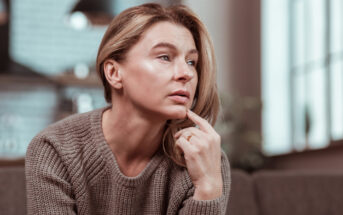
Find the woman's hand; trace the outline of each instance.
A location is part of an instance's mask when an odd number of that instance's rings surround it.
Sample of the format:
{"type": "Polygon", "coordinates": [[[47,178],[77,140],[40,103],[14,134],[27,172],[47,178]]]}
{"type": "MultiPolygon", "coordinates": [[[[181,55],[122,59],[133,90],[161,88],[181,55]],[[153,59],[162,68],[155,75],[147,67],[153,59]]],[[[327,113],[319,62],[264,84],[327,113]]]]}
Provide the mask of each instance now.
{"type": "Polygon", "coordinates": [[[195,187],[195,190],[193,198],[197,200],[209,200],[217,198],[221,196],[223,187],[221,168],[221,156],[220,137],[210,124],[205,120],[190,110],[188,110],[187,113],[188,118],[194,122],[198,127],[191,127],[180,130],[175,135],[176,141],[176,145],[183,150],[187,168],[192,181],[195,187]]]}

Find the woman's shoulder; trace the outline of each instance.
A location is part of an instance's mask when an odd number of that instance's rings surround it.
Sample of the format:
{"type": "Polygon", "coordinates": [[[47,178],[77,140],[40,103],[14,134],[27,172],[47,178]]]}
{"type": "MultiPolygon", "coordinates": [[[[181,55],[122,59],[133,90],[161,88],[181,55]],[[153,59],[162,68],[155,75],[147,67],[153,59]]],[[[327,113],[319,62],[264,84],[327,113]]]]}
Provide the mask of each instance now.
{"type": "Polygon", "coordinates": [[[94,127],[101,126],[101,115],[103,107],[95,110],[84,113],[74,114],[52,124],[48,126],[37,134],[32,140],[29,146],[37,143],[38,142],[43,142],[51,145],[55,148],[66,147],[71,147],[75,148],[78,145],[87,143],[87,140],[92,138],[95,129],[100,129],[94,127]]]}
{"type": "Polygon", "coordinates": [[[40,171],[48,166],[50,170],[62,171],[58,168],[62,166],[64,171],[69,171],[71,175],[74,175],[76,170],[85,171],[86,177],[89,177],[89,171],[94,175],[93,171],[98,172],[102,169],[104,169],[99,167],[106,165],[101,156],[98,156],[101,151],[96,145],[103,140],[99,138],[99,128],[101,131],[101,118],[102,108],[85,113],[72,115],[64,119],[50,125],[35,136],[30,143],[27,149],[25,162],[28,167],[27,169],[34,169],[34,171],[40,171]]]}
{"type": "Polygon", "coordinates": [[[52,135],[55,136],[75,135],[78,131],[87,130],[89,125],[89,119],[92,114],[96,110],[85,113],[78,114],[74,114],[49,125],[47,127],[37,134],[37,136],[42,136],[47,137],[52,135]]]}

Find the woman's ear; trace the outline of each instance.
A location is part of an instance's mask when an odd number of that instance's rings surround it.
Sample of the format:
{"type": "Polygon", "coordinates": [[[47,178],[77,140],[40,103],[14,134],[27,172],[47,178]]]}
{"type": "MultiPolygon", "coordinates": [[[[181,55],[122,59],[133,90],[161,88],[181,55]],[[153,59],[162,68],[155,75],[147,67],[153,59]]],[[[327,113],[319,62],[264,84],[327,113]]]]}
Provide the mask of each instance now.
{"type": "Polygon", "coordinates": [[[103,65],[103,67],[105,76],[108,82],[113,88],[117,89],[121,89],[123,85],[122,84],[122,78],[121,73],[119,69],[119,66],[117,62],[111,59],[106,59],[103,65]]]}

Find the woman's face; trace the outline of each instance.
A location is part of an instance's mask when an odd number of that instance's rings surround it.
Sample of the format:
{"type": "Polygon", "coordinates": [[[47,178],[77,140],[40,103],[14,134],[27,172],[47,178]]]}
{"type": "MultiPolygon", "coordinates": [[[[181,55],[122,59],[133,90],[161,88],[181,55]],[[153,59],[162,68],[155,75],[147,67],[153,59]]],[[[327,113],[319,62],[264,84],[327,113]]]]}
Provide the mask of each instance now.
{"type": "Polygon", "coordinates": [[[184,27],[170,22],[159,22],[150,27],[142,36],[138,43],[133,46],[127,53],[125,61],[119,65],[119,69],[122,76],[123,95],[126,101],[126,104],[152,117],[159,117],[165,120],[170,119],[181,119],[186,117],[186,109],[191,107],[197,86],[198,78],[196,67],[198,59],[198,54],[193,37],[190,31],[184,27]]]}

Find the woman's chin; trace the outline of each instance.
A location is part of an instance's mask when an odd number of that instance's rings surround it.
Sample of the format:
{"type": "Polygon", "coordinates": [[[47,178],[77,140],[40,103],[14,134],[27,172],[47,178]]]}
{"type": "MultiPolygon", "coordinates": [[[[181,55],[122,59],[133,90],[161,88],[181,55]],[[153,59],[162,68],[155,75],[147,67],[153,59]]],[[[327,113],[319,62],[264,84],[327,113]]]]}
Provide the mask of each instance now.
{"type": "Polygon", "coordinates": [[[177,110],[173,110],[169,115],[168,113],[168,119],[185,119],[187,115],[187,108],[185,107],[181,107],[183,108],[178,108],[177,110]]]}

